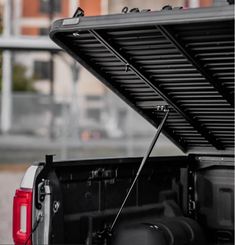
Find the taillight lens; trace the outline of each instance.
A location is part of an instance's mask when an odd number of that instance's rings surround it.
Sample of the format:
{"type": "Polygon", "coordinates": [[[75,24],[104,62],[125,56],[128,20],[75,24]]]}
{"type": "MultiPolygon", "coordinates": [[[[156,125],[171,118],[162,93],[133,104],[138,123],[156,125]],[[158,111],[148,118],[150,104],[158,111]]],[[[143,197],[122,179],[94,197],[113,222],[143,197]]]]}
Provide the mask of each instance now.
{"type": "Polygon", "coordinates": [[[14,197],[13,208],[13,239],[16,245],[24,245],[27,241],[27,245],[32,245],[31,238],[29,239],[32,229],[32,192],[31,190],[17,189],[14,197]]]}

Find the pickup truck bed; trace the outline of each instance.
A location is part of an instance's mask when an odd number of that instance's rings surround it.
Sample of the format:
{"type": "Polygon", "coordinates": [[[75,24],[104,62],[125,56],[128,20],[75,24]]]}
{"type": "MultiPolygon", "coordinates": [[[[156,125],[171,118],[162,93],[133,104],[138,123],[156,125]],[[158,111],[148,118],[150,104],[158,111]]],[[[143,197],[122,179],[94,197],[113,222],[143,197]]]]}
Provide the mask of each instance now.
{"type": "MultiPolygon", "coordinates": [[[[233,222],[234,217],[233,210],[234,181],[233,177],[234,173],[233,157],[209,156],[192,155],[180,157],[151,157],[148,161],[122,213],[115,229],[114,236],[124,226],[132,224],[151,223],[155,224],[161,220],[180,219],[187,217],[197,221],[202,229],[203,237],[206,241],[205,244],[232,244],[234,238],[233,231],[234,227],[233,222]]],[[[105,244],[96,238],[96,233],[111,224],[117,212],[134,177],[141,158],[127,158],[125,159],[100,159],[64,162],[53,162],[50,171],[43,176],[49,181],[52,196],[50,201],[51,205],[49,218],[40,223],[33,237],[34,244],[41,243],[46,223],[50,223],[50,234],[48,238],[51,244],[105,244]],[[55,212],[53,205],[58,201],[59,209],[55,212]]],[[[42,209],[34,209],[33,217],[37,217],[44,208],[46,201],[41,201],[42,209]]],[[[38,193],[39,199],[42,194],[38,193]]],[[[190,244],[200,244],[191,242],[190,244]]]]}
{"type": "Polygon", "coordinates": [[[213,245],[217,244],[230,245],[234,242],[234,90],[234,15],[232,6],[199,9],[179,9],[87,17],[77,14],[72,18],[57,20],[52,27],[49,37],[67,52],[155,127],[159,129],[165,113],[158,110],[159,106],[167,106],[169,114],[162,132],[186,154],[182,157],[149,158],[141,173],[112,233],[109,228],[129,189],[141,162],[141,158],[98,159],[82,161],[74,161],[54,162],[51,156],[46,161],[30,168],[27,172],[20,189],[15,198],[17,223],[15,222],[14,239],[17,244],[47,244],[120,245],[133,244],[150,245],[154,244],[163,245],[213,245]],[[22,213],[27,216],[28,226],[20,229],[20,219],[22,213]],[[20,212],[24,195],[27,214],[20,212]],[[27,182],[29,176],[34,176],[27,182]]]}

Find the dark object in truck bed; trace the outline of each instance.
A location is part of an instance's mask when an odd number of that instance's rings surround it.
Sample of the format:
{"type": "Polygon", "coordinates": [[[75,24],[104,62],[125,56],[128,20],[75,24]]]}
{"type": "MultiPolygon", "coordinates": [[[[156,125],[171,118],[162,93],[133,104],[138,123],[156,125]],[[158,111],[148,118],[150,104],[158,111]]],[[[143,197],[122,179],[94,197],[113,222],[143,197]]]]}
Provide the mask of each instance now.
{"type": "Polygon", "coordinates": [[[157,128],[162,116],[156,116],[155,111],[156,105],[166,102],[170,105],[171,112],[167,124],[164,128],[164,134],[170,138],[173,142],[185,152],[227,152],[231,153],[234,146],[234,131],[233,127],[234,111],[234,74],[233,70],[234,66],[234,37],[233,8],[229,6],[200,9],[161,11],[153,11],[145,13],[132,13],[103,16],[83,17],[59,20],[54,23],[50,36],[56,43],[64,49],[144,117],[157,128]]]}
{"type": "Polygon", "coordinates": [[[128,245],[132,244],[139,245],[200,245],[206,245],[202,231],[198,224],[194,221],[190,219],[182,217],[178,217],[176,218],[170,218],[156,221],[151,224],[149,223],[137,224],[125,227],[116,235],[116,240],[113,245],[128,245]]]}

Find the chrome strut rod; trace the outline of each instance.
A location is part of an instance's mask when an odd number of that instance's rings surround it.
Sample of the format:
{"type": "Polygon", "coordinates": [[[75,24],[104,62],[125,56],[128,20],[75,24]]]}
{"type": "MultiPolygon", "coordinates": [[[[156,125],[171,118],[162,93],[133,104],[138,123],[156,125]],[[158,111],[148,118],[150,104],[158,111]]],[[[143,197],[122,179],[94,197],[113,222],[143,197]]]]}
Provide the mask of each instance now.
{"type": "Polygon", "coordinates": [[[142,170],[150,155],[155,144],[158,139],[164,125],[167,119],[169,112],[169,110],[167,106],[158,106],[157,109],[159,111],[164,111],[165,113],[164,117],[163,118],[151,143],[145,154],[139,167],[135,177],[125,198],[114,220],[109,230],[110,234],[111,234],[116,223],[127,201],[135,185],[142,170]]]}

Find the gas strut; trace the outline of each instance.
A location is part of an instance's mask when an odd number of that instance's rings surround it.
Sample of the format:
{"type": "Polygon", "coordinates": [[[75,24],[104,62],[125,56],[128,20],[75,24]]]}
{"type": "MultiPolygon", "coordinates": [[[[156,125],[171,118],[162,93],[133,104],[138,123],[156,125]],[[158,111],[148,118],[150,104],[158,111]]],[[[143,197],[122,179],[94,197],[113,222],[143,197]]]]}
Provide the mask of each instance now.
{"type": "Polygon", "coordinates": [[[158,139],[164,125],[167,119],[169,112],[168,106],[157,106],[157,111],[163,111],[166,113],[165,114],[161,122],[153,139],[143,158],[143,159],[139,167],[135,177],[123,202],[112,224],[110,227],[108,227],[102,231],[97,233],[98,237],[101,239],[107,239],[107,238],[112,236],[112,232],[116,223],[132,191],[144,166],[148,159],[156,142],[158,139]]]}

